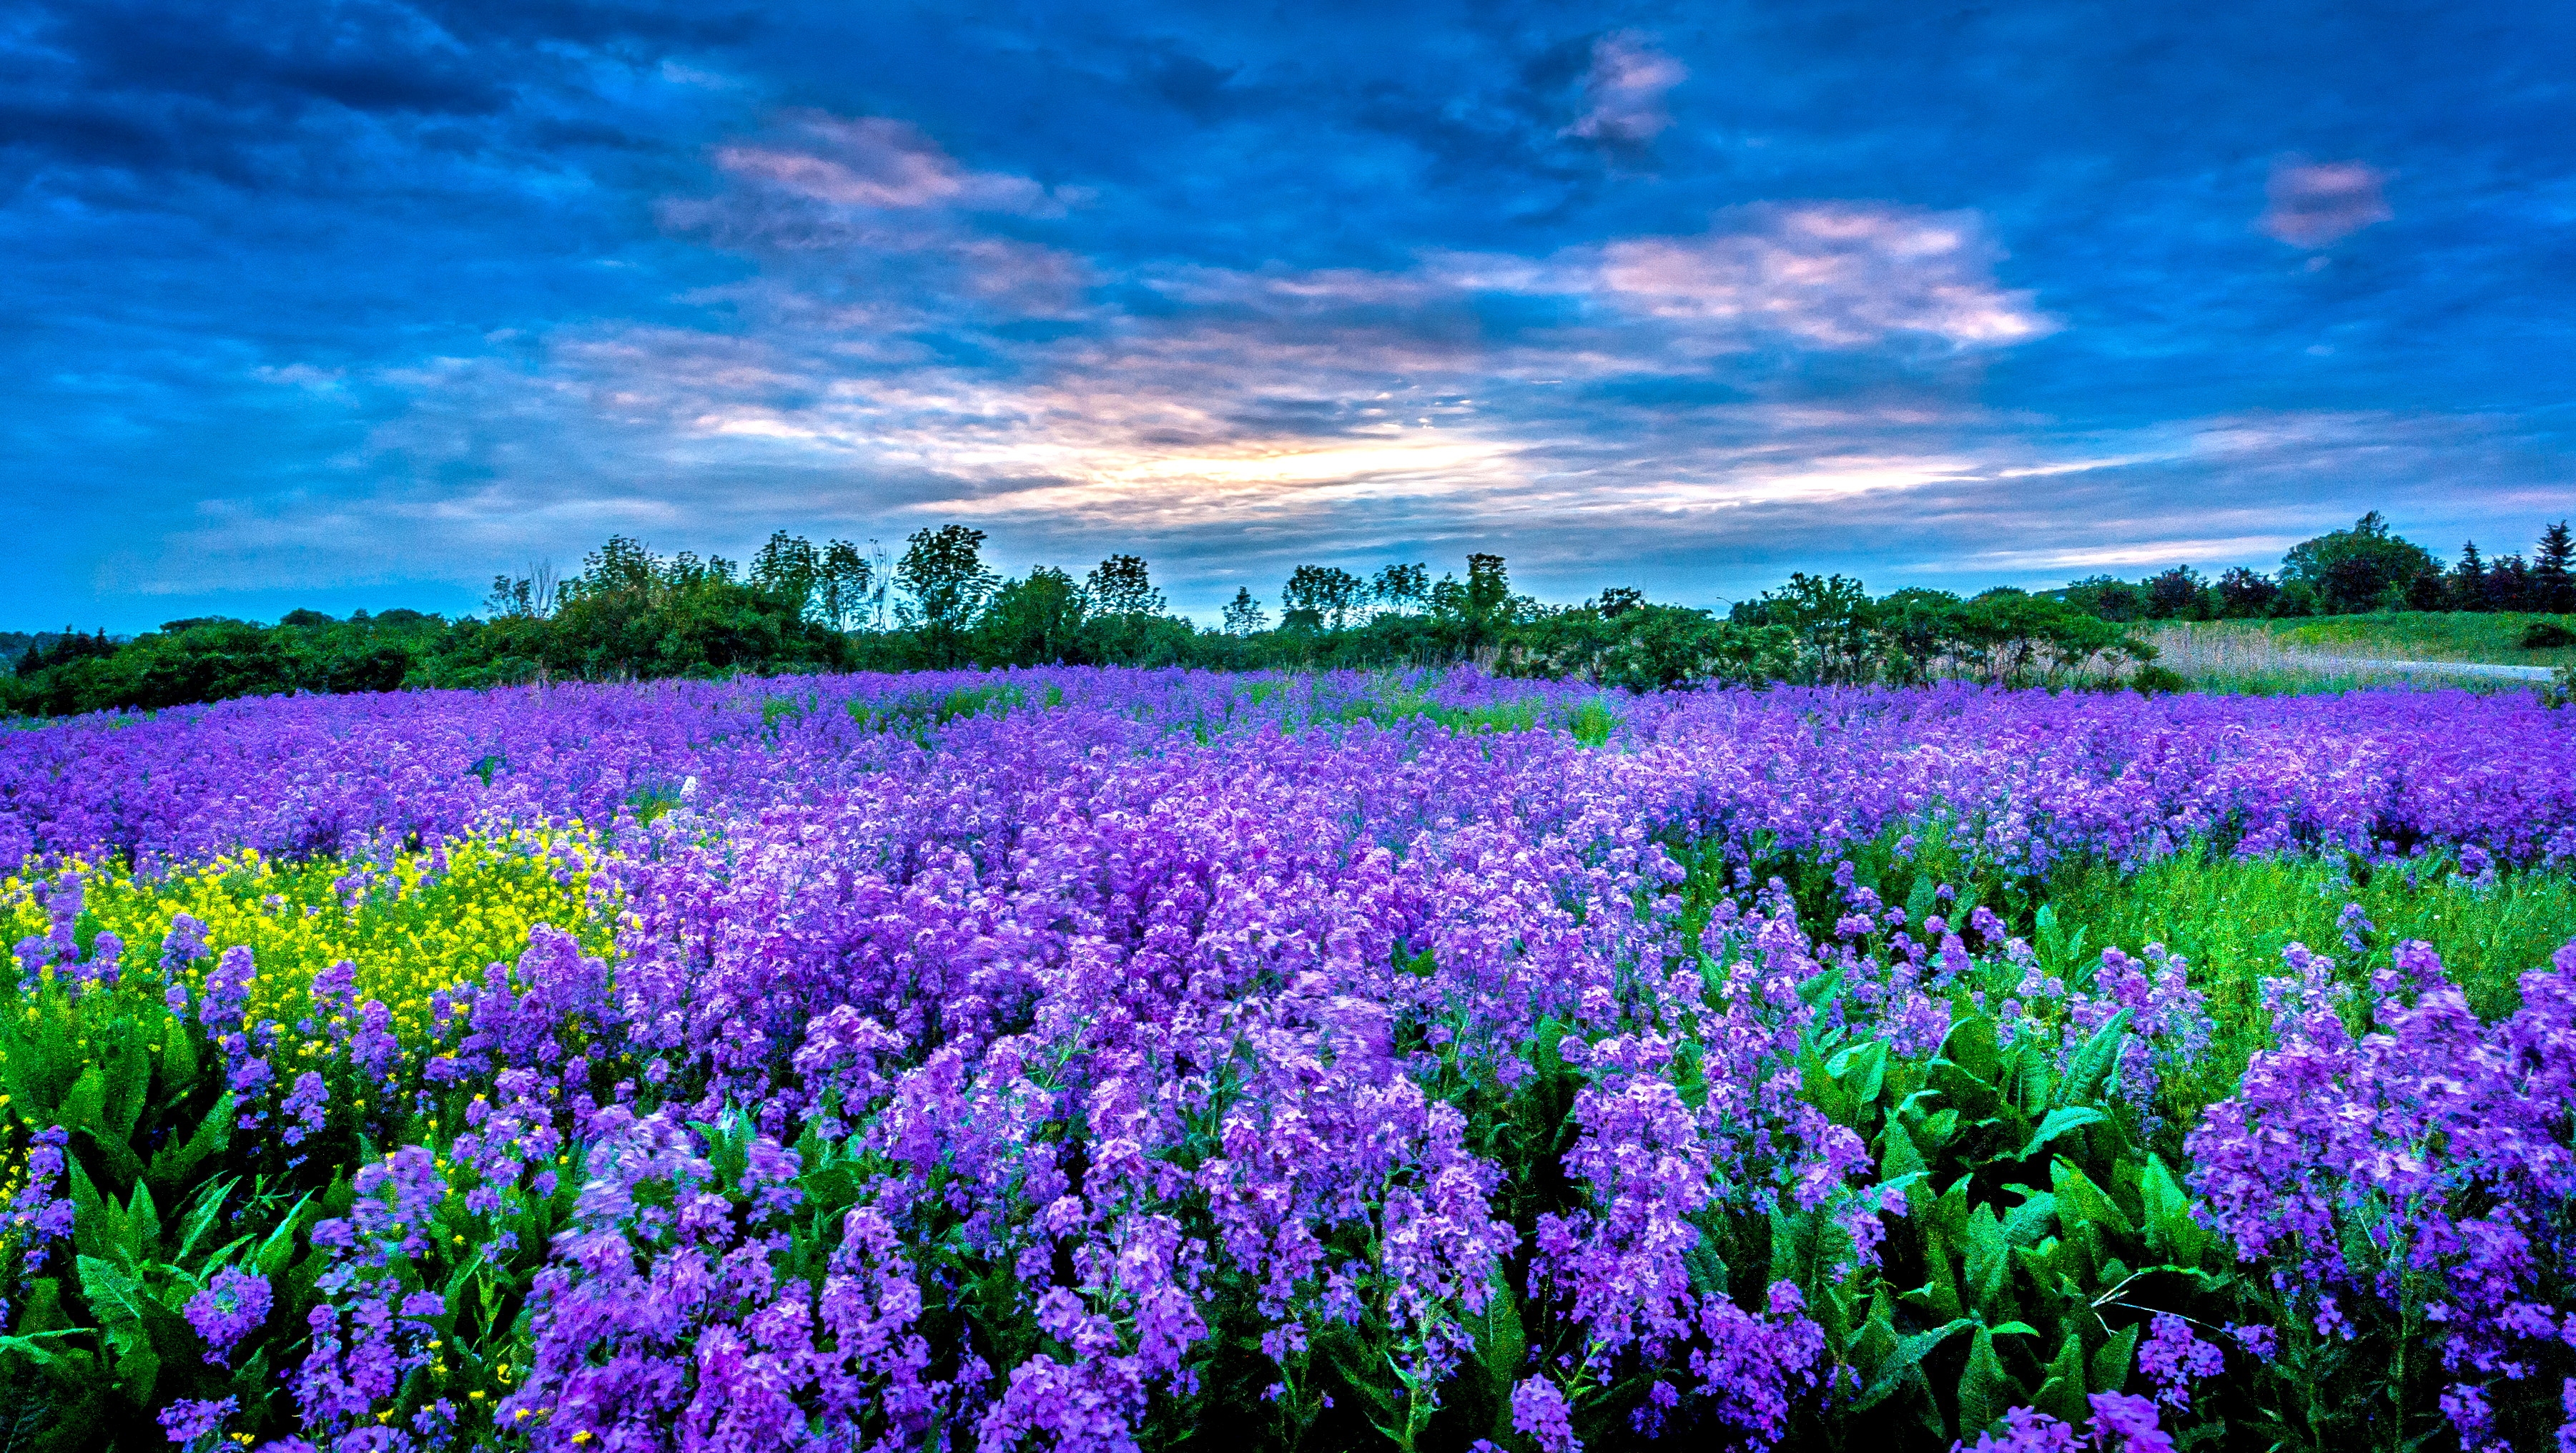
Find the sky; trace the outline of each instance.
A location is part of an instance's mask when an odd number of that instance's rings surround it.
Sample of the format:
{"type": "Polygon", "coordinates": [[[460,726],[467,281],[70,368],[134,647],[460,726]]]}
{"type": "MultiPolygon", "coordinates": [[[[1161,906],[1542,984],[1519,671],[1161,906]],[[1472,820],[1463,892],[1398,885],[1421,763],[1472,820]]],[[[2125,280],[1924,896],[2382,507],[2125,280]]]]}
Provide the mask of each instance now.
{"type": "Polygon", "coordinates": [[[2435,551],[2521,549],[2576,499],[2576,6],[2356,3],[1944,4],[892,3],[0,0],[0,537],[12,541],[0,628],[143,628],[188,614],[475,608],[495,573],[578,563],[607,534],[741,559],[774,529],[887,544],[945,522],[976,526],[1004,570],[1142,553],[1177,607],[1207,617],[1242,584],[1271,603],[1290,568],[1505,555],[1519,588],[1567,601],[1617,583],[1685,604],[1721,605],[1804,569],[1955,589],[2250,564],[2373,508],[2435,551]]]}

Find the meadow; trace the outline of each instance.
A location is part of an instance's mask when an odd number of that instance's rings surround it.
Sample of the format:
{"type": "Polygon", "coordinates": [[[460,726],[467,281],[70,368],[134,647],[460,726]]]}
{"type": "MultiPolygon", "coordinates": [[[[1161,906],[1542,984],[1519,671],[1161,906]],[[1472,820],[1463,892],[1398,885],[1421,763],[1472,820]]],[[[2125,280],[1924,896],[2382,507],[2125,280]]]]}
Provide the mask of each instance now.
{"type": "Polygon", "coordinates": [[[2576,667],[2576,618],[2538,613],[2387,611],[2327,617],[2160,623],[2142,634],[2157,650],[2157,664],[2198,689],[2269,694],[2421,686],[2494,692],[2531,690],[2532,680],[2504,675],[2423,669],[2445,663],[2512,667],[2535,673],[2576,667]],[[2375,663],[2415,663],[2407,669],[2375,663]]]}
{"type": "Polygon", "coordinates": [[[286,698],[76,718],[0,736],[0,926],[18,965],[0,992],[0,1424],[9,1449],[1174,1449],[1214,1442],[1260,1450],[2471,1448],[2576,1446],[2576,717],[2523,690],[2224,696],[1865,687],[1631,692],[1473,674],[1255,674],[1062,668],[286,698]]]}

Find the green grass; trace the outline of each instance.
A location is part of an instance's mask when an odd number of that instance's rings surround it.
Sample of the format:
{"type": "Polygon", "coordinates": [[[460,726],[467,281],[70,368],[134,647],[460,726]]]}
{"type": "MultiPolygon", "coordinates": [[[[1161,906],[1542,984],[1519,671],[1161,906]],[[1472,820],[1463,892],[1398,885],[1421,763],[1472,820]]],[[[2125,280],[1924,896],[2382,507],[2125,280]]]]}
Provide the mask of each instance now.
{"type": "Polygon", "coordinates": [[[2288,650],[2361,659],[2450,661],[2549,667],[2576,664],[2576,646],[2526,651],[2519,642],[2533,624],[2553,621],[2576,630],[2576,616],[2524,613],[2382,612],[2369,614],[2266,621],[2227,621],[2196,624],[2199,631],[2265,636],[2288,650]]]}
{"type": "Polygon", "coordinates": [[[2337,961],[2338,979],[2361,990],[2404,938],[2431,942],[2476,1013],[2491,1019],[2510,1013],[2519,1004],[2518,976],[2549,965],[2553,952],[2576,937],[2576,875],[2545,872],[2514,873],[2487,887],[2460,878],[2442,862],[2376,871],[2301,856],[2219,861],[2177,856],[2125,874],[2091,864],[2056,876],[2047,893],[2063,926],[2085,934],[2085,954],[2113,945],[2135,956],[2154,941],[2189,960],[2192,983],[2207,995],[2217,1034],[2191,1099],[2202,1104],[2230,1093],[2250,1055],[2270,1041],[2270,1018],[2260,999],[2262,980],[2283,975],[2282,949],[2295,941],[2337,961]],[[2346,903],[2359,903],[2376,929],[2358,957],[2344,944],[2339,917],[2346,903]]]}
{"type": "Polygon", "coordinates": [[[2373,668],[2369,661],[2452,662],[2547,668],[2576,665],[2576,648],[2524,649],[2519,643],[2531,625],[2549,620],[2576,626],[2576,618],[2510,613],[2385,612],[2372,614],[2272,621],[2162,622],[2147,627],[2144,634],[2160,651],[2156,664],[2179,674],[2198,689],[2251,694],[2298,694],[2374,688],[2463,688],[2486,693],[2532,690],[2532,681],[2477,675],[2373,668]]]}

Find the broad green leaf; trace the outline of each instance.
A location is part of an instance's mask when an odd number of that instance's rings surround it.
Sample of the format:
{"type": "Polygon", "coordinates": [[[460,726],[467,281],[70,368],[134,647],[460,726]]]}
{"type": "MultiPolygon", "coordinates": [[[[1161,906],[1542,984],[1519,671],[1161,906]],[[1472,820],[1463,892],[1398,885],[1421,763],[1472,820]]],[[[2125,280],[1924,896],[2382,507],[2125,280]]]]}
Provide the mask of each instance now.
{"type": "Polygon", "coordinates": [[[1991,1205],[1980,1202],[1970,1214],[1966,1227],[1963,1292],[1970,1309],[1990,1320],[2001,1319],[2008,1311],[2007,1296],[2010,1280],[2009,1245],[1991,1205]]]}
{"type": "Polygon", "coordinates": [[[2123,1008],[2093,1034],[2071,1060],[2066,1076],[2057,1086],[2054,1103],[2059,1106],[2080,1106],[2096,1101],[2107,1078],[2116,1065],[2119,1052],[2132,1017],[2132,1010],[2123,1008]]]}
{"type": "Polygon", "coordinates": [[[1483,1311],[1465,1318],[1465,1324],[1474,1339],[1477,1359],[1494,1393],[1498,1409],[1492,1435],[1498,1439],[1511,1437],[1510,1392],[1521,1369],[1527,1362],[1528,1346],[1516,1299],[1503,1272],[1499,1268],[1492,1274],[1483,1311]]]}
{"type": "Polygon", "coordinates": [[[2030,1141],[2013,1159],[2027,1159],[2060,1136],[2084,1126],[2107,1121],[2110,1117],[2100,1109],[2088,1105],[2063,1107],[2051,1110],[2034,1133],[2030,1141]]]}
{"type": "Polygon", "coordinates": [[[135,1186],[126,1211],[127,1223],[126,1243],[132,1264],[140,1265],[148,1261],[157,1261],[160,1248],[160,1216],[147,1187],[139,1182],[135,1186]]]}
{"type": "Polygon", "coordinates": [[[2047,1192],[2032,1192],[2005,1217],[2003,1228],[2007,1241],[2016,1246],[2033,1246],[2039,1243],[2056,1223],[2058,1212],[2057,1197],[2047,1192]]]}
{"type": "Polygon", "coordinates": [[[173,1141],[156,1154],[147,1172],[149,1178],[161,1184],[165,1190],[174,1189],[208,1156],[218,1154],[228,1147],[235,1119],[233,1094],[227,1090],[208,1111],[183,1146],[173,1141]]]}
{"type": "Polygon", "coordinates": [[[2045,1378],[2031,1405],[2040,1412],[2081,1427],[2089,1417],[2085,1381],[2085,1367],[2081,1338],[2071,1325],[2064,1336],[2057,1354],[2048,1366],[2045,1378]]]}
{"type": "Polygon", "coordinates": [[[1951,1336],[1975,1324],[1962,1318],[1952,1320],[1937,1328],[1901,1338],[1887,1358],[1870,1369],[1868,1385],[1851,1407],[1853,1412],[1863,1412],[1883,1401],[1898,1388],[1928,1355],[1951,1336]]]}
{"type": "Polygon", "coordinates": [[[183,1096],[196,1080],[200,1068],[196,1032],[175,1015],[165,1018],[161,1064],[165,1094],[174,1099],[183,1096]]]}
{"type": "Polygon", "coordinates": [[[1997,1425],[2004,1413],[2021,1402],[2019,1384],[2005,1371],[1988,1329],[1978,1328],[1959,1385],[1959,1435],[1963,1440],[1997,1425]]]}
{"type": "Polygon", "coordinates": [[[150,1075],[149,1057],[132,1026],[120,1024],[114,1032],[115,1036],[104,1057],[104,1092],[101,1110],[101,1133],[122,1143],[130,1140],[147,1104],[150,1075]]]}
{"type": "Polygon", "coordinates": [[[2152,1254],[2180,1266],[2196,1266],[2202,1260],[2213,1235],[2190,1215],[2190,1200],[2159,1157],[2150,1154],[2141,1179],[2148,1244],[2152,1254]]]}
{"type": "Polygon", "coordinates": [[[2093,1356],[2088,1374],[2092,1392],[2118,1392],[2124,1390],[2133,1364],[2134,1350],[2140,1334],[2140,1326],[2133,1324],[2112,1336],[2093,1356]]]}
{"type": "Polygon", "coordinates": [[[128,1241],[128,1234],[123,1209],[110,1199],[100,1194],[77,1156],[66,1158],[67,1180],[74,1209],[73,1238],[75,1251],[88,1256],[106,1257],[118,1254],[128,1241]]]}
{"type": "Polygon", "coordinates": [[[61,1111],[61,1123],[69,1129],[103,1132],[103,1115],[105,1095],[105,1078],[101,1069],[93,1064],[83,1071],[63,1100],[61,1111]]]}

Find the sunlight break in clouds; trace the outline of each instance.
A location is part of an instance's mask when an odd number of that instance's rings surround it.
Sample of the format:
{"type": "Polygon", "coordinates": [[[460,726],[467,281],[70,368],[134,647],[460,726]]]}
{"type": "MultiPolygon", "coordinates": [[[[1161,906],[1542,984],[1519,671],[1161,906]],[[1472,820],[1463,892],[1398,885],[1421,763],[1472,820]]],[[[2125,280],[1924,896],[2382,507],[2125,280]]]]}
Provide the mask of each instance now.
{"type": "Polygon", "coordinates": [[[1690,74],[1680,62],[1651,48],[1645,39],[1627,31],[1602,37],[1593,46],[1592,64],[1582,83],[1588,110],[1559,134],[1613,144],[1640,145],[1650,141],[1673,123],[1665,103],[1668,92],[1690,74]]]}
{"type": "Polygon", "coordinates": [[[2259,221],[2260,229],[2282,242],[2308,249],[2321,248],[2394,215],[2383,194],[2384,173],[2358,161],[2313,163],[2287,158],[2275,166],[2268,187],[2269,206],[2259,221]]]}

